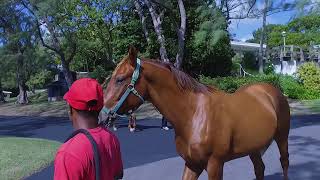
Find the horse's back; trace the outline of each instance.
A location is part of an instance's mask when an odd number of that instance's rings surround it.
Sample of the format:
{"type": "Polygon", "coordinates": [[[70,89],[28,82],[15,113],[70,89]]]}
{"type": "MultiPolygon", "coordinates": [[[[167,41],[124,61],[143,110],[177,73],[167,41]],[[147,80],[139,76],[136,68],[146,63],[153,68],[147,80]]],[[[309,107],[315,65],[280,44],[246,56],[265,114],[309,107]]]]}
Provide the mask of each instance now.
{"type": "Polygon", "coordinates": [[[251,84],[244,86],[240,87],[235,93],[236,94],[246,94],[251,96],[255,96],[256,98],[260,98],[264,101],[270,101],[277,112],[277,113],[282,110],[283,111],[290,111],[287,99],[282,93],[279,88],[277,88],[274,86],[270,84],[266,83],[253,83],[255,84],[251,84]]]}

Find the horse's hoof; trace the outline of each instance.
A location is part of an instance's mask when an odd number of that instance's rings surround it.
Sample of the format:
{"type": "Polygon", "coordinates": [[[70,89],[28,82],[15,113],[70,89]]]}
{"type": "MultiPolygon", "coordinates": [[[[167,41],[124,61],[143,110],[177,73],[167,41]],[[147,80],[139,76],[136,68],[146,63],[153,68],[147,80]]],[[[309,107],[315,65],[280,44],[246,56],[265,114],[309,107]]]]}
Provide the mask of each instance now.
{"type": "Polygon", "coordinates": [[[117,131],[117,128],[115,127],[112,128],[114,129],[112,130],[117,131]]]}
{"type": "Polygon", "coordinates": [[[165,126],[166,127],[162,127],[162,129],[168,131],[169,129],[169,127],[165,126]]]}
{"type": "Polygon", "coordinates": [[[134,132],[135,130],[135,128],[130,128],[130,132],[134,132]]]}

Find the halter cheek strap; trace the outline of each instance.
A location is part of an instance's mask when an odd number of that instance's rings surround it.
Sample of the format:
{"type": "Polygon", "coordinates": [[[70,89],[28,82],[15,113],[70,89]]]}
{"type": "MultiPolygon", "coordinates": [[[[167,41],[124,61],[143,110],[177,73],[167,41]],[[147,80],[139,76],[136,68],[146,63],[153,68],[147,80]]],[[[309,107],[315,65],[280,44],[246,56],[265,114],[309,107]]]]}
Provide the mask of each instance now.
{"type": "Polygon", "coordinates": [[[123,104],[130,93],[132,93],[140,99],[142,103],[144,103],[144,99],[138,92],[134,87],[138,79],[140,74],[141,61],[138,57],[137,60],[136,67],[132,75],[132,78],[130,83],[127,88],[127,89],[123,95],[122,95],[120,99],[116,105],[113,109],[109,109],[105,107],[103,107],[102,111],[107,114],[111,114],[112,115],[117,114],[117,112],[123,104]]]}

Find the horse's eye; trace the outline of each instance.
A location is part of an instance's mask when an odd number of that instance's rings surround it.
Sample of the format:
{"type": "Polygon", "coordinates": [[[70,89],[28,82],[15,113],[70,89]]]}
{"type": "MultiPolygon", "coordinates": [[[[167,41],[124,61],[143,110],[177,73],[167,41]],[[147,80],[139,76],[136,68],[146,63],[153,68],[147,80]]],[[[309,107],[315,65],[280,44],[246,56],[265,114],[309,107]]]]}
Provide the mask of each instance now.
{"type": "Polygon", "coordinates": [[[121,84],[125,79],[126,78],[117,78],[116,81],[117,84],[121,84]]]}

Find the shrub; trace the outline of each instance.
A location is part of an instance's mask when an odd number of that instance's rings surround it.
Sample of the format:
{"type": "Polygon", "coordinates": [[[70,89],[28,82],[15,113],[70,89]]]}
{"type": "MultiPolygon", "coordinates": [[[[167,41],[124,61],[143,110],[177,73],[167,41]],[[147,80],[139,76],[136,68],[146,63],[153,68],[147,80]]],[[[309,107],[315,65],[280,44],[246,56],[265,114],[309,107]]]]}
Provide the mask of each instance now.
{"type": "Polygon", "coordinates": [[[266,62],[264,66],[264,73],[268,75],[269,74],[275,74],[275,72],[274,65],[270,62],[266,62]]]}
{"type": "Polygon", "coordinates": [[[256,55],[252,52],[244,52],[243,55],[243,65],[245,69],[253,69],[253,70],[258,68],[257,65],[256,59],[256,55]]]}
{"type": "Polygon", "coordinates": [[[254,83],[261,82],[269,83],[277,87],[280,87],[279,77],[276,75],[263,75],[259,76],[243,77],[222,77],[214,78],[206,77],[201,75],[200,78],[200,82],[204,83],[205,84],[216,86],[218,88],[227,92],[231,93],[235,91],[240,87],[246,85],[254,83]]]}
{"type": "Polygon", "coordinates": [[[297,71],[298,78],[302,81],[304,86],[308,89],[314,91],[319,91],[320,93],[320,68],[316,63],[312,62],[308,62],[306,63],[305,63],[298,68],[298,73],[297,71]]]}
{"type": "Polygon", "coordinates": [[[90,72],[89,75],[90,77],[96,79],[99,83],[103,83],[105,79],[110,73],[110,71],[106,71],[103,67],[98,65],[93,72],[90,72]]]}
{"type": "Polygon", "coordinates": [[[34,90],[36,88],[42,88],[53,79],[53,73],[51,71],[45,70],[43,70],[38,73],[31,76],[30,78],[26,83],[26,84],[30,90],[34,90]]]}
{"type": "Polygon", "coordinates": [[[288,97],[294,99],[315,99],[320,98],[320,93],[317,91],[305,88],[299,81],[291,76],[284,76],[272,74],[268,75],[263,75],[247,77],[222,77],[214,78],[206,77],[202,75],[199,78],[202,83],[215,86],[220,89],[229,93],[235,92],[239,87],[250,84],[260,82],[269,83],[277,87],[288,97]]]}
{"type": "Polygon", "coordinates": [[[281,89],[284,94],[290,98],[295,99],[305,99],[303,98],[305,91],[305,89],[302,84],[301,84],[296,80],[293,77],[289,76],[281,76],[280,79],[281,89]]]}

